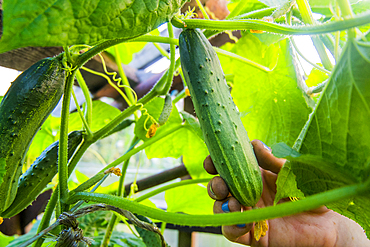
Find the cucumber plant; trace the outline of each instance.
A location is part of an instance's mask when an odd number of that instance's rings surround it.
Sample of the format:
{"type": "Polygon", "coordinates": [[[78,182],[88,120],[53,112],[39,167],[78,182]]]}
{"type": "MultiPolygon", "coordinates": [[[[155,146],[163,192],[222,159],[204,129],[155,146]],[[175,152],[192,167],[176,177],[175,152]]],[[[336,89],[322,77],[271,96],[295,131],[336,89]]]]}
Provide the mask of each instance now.
{"type": "MultiPolygon", "coordinates": [[[[60,8],[61,0],[46,10],[44,5],[34,1],[25,0],[22,7],[38,14],[38,18],[23,15],[24,11],[15,11],[16,1],[4,1],[4,34],[0,42],[0,53],[24,46],[64,46],[65,53],[57,57],[40,61],[21,74],[2,101],[0,108],[0,216],[10,217],[29,204],[50,179],[33,179],[31,170],[24,175],[34,181],[38,193],[30,191],[32,187],[16,188],[26,180],[18,181],[27,150],[35,134],[64,92],[59,129],[60,136],[59,147],[53,146],[53,161],[58,160],[58,189],[54,190],[37,232],[46,231],[53,213],[64,215],[74,204],[73,211],[84,201],[109,204],[149,218],[169,223],[192,226],[220,226],[255,222],[296,214],[324,205],[358,222],[370,237],[370,216],[365,209],[370,202],[367,196],[370,187],[369,170],[370,131],[367,124],[370,120],[370,92],[368,80],[370,73],[364,69],[370,66],[368,57],[370,45],[368,31],[370,15],[366,1],[350,2],[346,0],[338,0],[334,9],[328,4],[308,3],[302,0],[271,6],[267,3],[250,6],[244,0],[234,4],[232,13],[224,20],[190,19],[195,15],[191,11],[182,16],[176,13],[185,2],[181,0],[155,1],[107,6],[103,0],[97,5],[91,2],[82,7],[77,1],[60,8]],[[143,150],[149,158],[182,157],[186,167],[192,177],[211,177],[199,168],[209,151],[220,175],[226,182],[232,194],[245,206],[254,206],[259,202],[264,184],[248,137],[261,139],[270,146],[283,141],[289,146],[278,145],[273,150],[276,155],[289,159],[278,175],[275,203],[262,208],[236,213],[210,215],[212,208],[204,187],[195,185],[206,180],[198,179],[164,186],[142,196],[146,198],[160,192],[165,187],[168,212],[147,206],[138,199],[124,197],[136,197],[134,189],[128,196],[124,192],[124,179],[130,157],[143,150]],[[117,89],[124,88],[129,94],[129,107],[107,120],[102,112],[92,106],[90,94],[83,77],[77,72],[91,58],[115,44],[134,42],[166,43],[170,45],[170,67],[147,94],[139,99],[126,80],[117,83],[117,89]],[[135,121],[140,113],[158,117],[160,127],[155,135],[149,134],[151,138],[133,137],[132,146],[127,152],[109,163],[98,173],[76,189],[71,191],[68,178],[92,144],[120,129],[135,123],[135,129],[145,129],[142,121],[135,121]],[[308,60],[316,68],[308,75],[302,76],[293,35],[315,35],[314,44],[321,60],[319,64],[313,63],[302,54],[300,59],[308,60]],[[197,118],[179,114],[174,104],[186,97],[185,91],[179,92],[171,104],[169,96],[160,106],[155,99],[169,94],[176,70],[183,79],[184,87],[189,87],[197,118]],[[85,191],[86,186],[95,183],[107,169],[122,165],[122,173],[116,195],[85,191]],[[77,128],[70,119],[69,105],[75,76],[84,92],[87,104],[78,113],[82,123],[77,128]],[[86,130],[83,142],[70,160],[68,132],[86,130]],[[212,47],[207,38],[225,30],[235,44],[227,44],[219,48],[212,47]],[[168,38],[147,33],[166,21],[169,32],[168,38]],[[175,38],[171,25],[183,29],[179,39],[175,38]],[[278,204],[280,199],[298,196],[299,200],[278,204]],[[313,21],[312,12],[320,13],[324,18],[313,21]],[[242,30],[238,39],[229,30],[242,30]],[[176,57],[175,48],[179,44],[180,58],[176,57]],[[333,62],[328,58],[327,49],[334,56],[333,62]],[[200,207],[185,207],[192,203],[199,203],[200,207]],[[59,26],[61,18],[67,25],[59,26]],[[180,187],[191,183],[195,187],[191,187],[180,187]],[[182,214],[177,213],[180,204],[182,214]],[[203,135],[199,137],[200,127],[203,135]]],[[[112,217],[105,231],[103,247],[112,239],[116,219],[112,217]]],[[[120,66],[123,52],[115,48],[115,60],[120,66]]],[[[30,239],[36,241],[35,246],[41,246],[43,239],[30,239]]],[[[125,78],[124,70],[119,69],[120,77],[125,78]]]]}

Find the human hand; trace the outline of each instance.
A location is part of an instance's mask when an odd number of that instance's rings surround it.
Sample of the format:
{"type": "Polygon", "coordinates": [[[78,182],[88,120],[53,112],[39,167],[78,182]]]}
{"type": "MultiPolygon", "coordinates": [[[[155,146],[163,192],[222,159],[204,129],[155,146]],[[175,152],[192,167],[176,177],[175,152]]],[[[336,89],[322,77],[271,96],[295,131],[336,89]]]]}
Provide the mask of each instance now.
{"type": "MultiPolygon", "coordinates": [[[[254,246],[282,246],[286,247],[291,246],[313,246],[318,247],[331,246],[370,246],[370,242],[366,237],[362,228],[355,222],[323,206],[307,212],[280,218],[267,220],[268,230],[265,236],[258,241],[254,240],[254,233],[253,224],[241,225],[223,226],[222,231],[223,235],[232,242],[254,246]]],[[[262,195],[256,206],[261,208],[273,205],[274,200],[276,193],[276,181],[278,173],[286,160],[277,158],[273,156],[270,149],[258,140],[254,140],[252,143],[256,157],[260,167],[263,183],[263,190],[262,195]]],[[[251,207],[242,206],[229,192],[228,188],[224,181],[221,177],[217,176],[208,183],[208,193],[211,198],[215,200],[213,209],[214,213],[223,213],[228,211],[233,212],[251,210],[251,207]]],[[[213,164],[212,160],[209,155],[204,162],[204,168],[209,173],[215,175],[217,172],[213,164]]],[[[289,199],[284,199],[279,202],[289,201],[289,199]]]]}

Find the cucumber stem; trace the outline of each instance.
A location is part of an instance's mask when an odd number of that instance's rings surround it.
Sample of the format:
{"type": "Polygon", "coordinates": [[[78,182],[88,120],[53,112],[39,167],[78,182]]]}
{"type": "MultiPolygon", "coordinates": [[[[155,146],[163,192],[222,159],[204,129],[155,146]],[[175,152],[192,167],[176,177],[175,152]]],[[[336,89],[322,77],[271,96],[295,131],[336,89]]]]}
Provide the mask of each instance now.
{"type": "Polygon", "coordinates": [[[92,122],[92,99],[90,95],[90,92],[84,79],[79,69],[78,69],[76,73],[76,78],[80,87],[81,88],[85,98],[86,108],[85,116],[86,120],[88,126],[91,126],[92,122]]]}
{"type": "Polygon", "coordinates": [[[370,13],[366,13],[362,14],[359,14],[350,19],[335,21],[330,22],[319,25],[311,26],[289,26],[280,24],[272,23],[260,20],[215,20],[193,19],[179,20],[176,16],[171,20],[173,25],[179,28],[183,28],[185,27],[191,29],[199,28],[204,29],[211,29],[224,31],[227,30],[247,30],[251,29],[288,35],[310,35],[328,33],[336,31],[344,30],[355,27],[359,26],[364,25],[370,22],[370,13]]]}
{"type": "MultiPolygon", "coordinates": [[[[107,247],[109,243],[115,224],[116,226],[117,220],[117,215],[113,214],[110,220],[105,233],[101,246],[103,247],[107,247]]],[[[118,197],[123,197],[125,191],[124,186],[124,182],[127,169],[130,159],[127,159],[124,163],[122,167],[122,171],[121,172],[122,174],[119,180],[118,193],[118,197]]],[[[129,148],[126,152],[126,153],[134,148],[134,146],[141,140],[136,136],[134,136],[134,137],[129,148]]]]}
{"type": "Polygon", "coordinates": [[[79,200],[85,200],[113,205],[120,208],[124,208],[130,212],[145,215],[148,217],[169,223],[181,225],[194,226],[212,226],[231,225],[248,223],[292,215],[315,209],[321,206],[355,196],[363,195],[369,192],[368,184],[366,183],[351,185],[309,196],[301,200],[283,203],[273,206],[240,212],[236,212],[224,214],[206,215],[190,215],[168,212],[158,209],[149,207],[130,200],[111,195],[85,192],[79,192],[69,198],[69,203],[73,203],[79,200]]]}
{"type": "Polygon", "coordinates": [[[68,159],[68,131],[69,113],[71,97],[75,74],[76,74],[76,70],[73,70],[71,74],[67,76],[66,82],[62,105],[61,118],[60,135],[58,155],[58,167],[59,189],[59,198],[61,209],[65,209],[64,203],[68,196],[68,171],[67,167],[68,159]]]}

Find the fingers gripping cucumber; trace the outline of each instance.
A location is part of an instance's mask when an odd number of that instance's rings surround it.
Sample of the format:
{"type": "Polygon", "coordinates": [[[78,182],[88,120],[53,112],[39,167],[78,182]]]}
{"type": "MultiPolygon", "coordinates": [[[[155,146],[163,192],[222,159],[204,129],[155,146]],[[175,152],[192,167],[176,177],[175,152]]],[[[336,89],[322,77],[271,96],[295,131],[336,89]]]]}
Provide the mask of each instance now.
{"type": "Polygon", "coordinates": [[[3,99],[0,105],[0,164],[5,165],[6,172],[0,185],[0,212],[4,211],[11,204],[15,197],[17,190],[18,181],[27,151],[34,136],[45,120],[55,107],[63,94],[65,82],[65,73],[61,62],[62,56],[52,58],[47,58],[39,61],[18,76],[9,89],[3,99]]]}
{"type": "Polygon", "coordinates": [[[242,204],[246,206],[255,206],[261,195],[263,186],[262,184],[261,173],[246,131],[240,119],[239,114],[230,94],[219,60],[215,52],[205,36],[200,31],[192,29],[187,29],[180,34],[179,41],[181,65],[184,72],[185,79],[189,88],[195,111],[198,117],[205,141],[217,171],[225,181],[234,197],[242,204]]]}
{"type": "MultiPolygon", "coordinates": [[[[1,217],[8,218],[13,216],[17,214],[31,204],[58,172],[57,163],[58,165],[58,155],[59,141],[56,141],[47,148],[41,154],[24,174],[20,178],[18,184],[18,188],[17,193],[13,202],[5,211],[1,213],[1,217]]],[[[68,159],[70,159],[75,151],[82,141],[82,131],[72,131],[68,136],[68,159]]]]}

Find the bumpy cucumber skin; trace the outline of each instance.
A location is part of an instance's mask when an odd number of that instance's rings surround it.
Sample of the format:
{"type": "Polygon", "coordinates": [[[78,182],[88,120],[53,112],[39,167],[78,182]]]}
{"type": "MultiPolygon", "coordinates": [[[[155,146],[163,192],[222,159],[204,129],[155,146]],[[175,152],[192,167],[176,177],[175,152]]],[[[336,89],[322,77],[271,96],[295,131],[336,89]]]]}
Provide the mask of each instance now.
{"type": "MultiPolygon", "coordinates": [[[[20,212],[33,202],[57,173],[58,155],[59,141],[56,141],[43,151],[40,155],[30,167],[20,178],[18,184],[18,188],[17,193],[13,202],[5,211],[0,214],[4,218],[9,218],[19,213],[20,212]]],[[[82,131],[72,131],[68,136],[68,159],[70,159],[75,151],[82,141],[82,131]]]]}
{"type": "Polygon", "coordinates": [[[172,104],[172,99],[170,95],[168,93],[165,98],[163,109],[158,119],[158,124],[161,126],[165,124],[169,118],[171,114],[173,105],[172,104]]]}
{"type": "Polygon", "coordinates": [[[3,99],[0,105],[0,163],[5,163],[6,172],[0,187],[0,213],[11,204],[15,197],[17,190],[18,181],[27,151],[33,138],[43,123],[58,103],[64,91],[65,79],[65,72],[61,63],[62,55],[54,58],[48,58],[40,60],[18,76],[9,89],[3,99]]]}
{"type": "Polygon", "coordinates": [[[200,31],[192,29],[187,29],[180,34],[179,41],[181,64],[187,84],[189,88],[195,111],[198,117],[205,141],[216,169],[219,174],[225,181],[228,186],[231,193],[240,203],[246,206],[255,206],[261,196],[263,187],[261,173],[246,131],[242,123],[237,109],[233,101],[224,77],[223,71],[216,53],[204,35],[200,31]]]}

